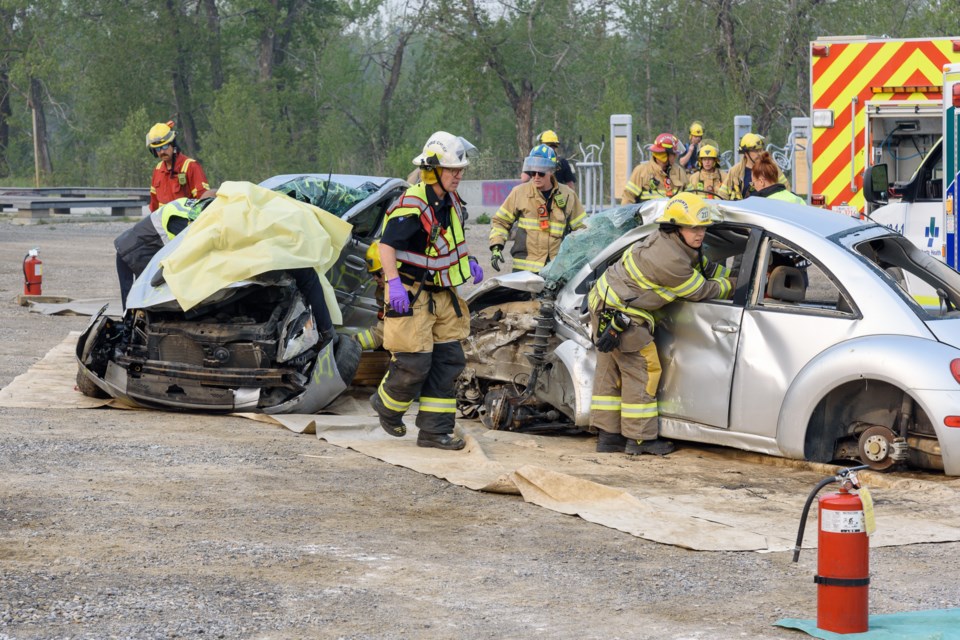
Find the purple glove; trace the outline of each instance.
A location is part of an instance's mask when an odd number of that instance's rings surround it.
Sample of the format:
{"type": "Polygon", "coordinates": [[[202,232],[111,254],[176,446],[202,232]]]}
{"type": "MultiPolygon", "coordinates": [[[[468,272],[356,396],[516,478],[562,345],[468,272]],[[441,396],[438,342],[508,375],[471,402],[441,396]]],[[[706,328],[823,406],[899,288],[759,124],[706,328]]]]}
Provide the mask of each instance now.
{"type": "Polygon", "coordinates": [[[471,275],[475,284],[480,283],[483,278],[483,272],[482,268],[476,260],[470,260],[469,262],[471,275]]]}
{"type": "Polygon", "coordinates": [[[408,312],[410,308],[410,303],[407,290],[403,286],[400,277],[398,276],[388,281],[389,301],[392,308],[395,312],[404,314],[408,312]]]}

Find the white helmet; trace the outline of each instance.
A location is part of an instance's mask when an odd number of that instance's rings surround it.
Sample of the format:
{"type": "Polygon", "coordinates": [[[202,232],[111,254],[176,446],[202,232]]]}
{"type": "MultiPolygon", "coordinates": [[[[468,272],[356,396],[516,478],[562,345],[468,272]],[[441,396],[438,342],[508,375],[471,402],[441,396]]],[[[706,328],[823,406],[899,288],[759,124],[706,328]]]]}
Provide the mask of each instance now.
{"type": "Polygon", "coordinates": [[[422,153],[413,159],[413,164],[422,168],[439,167],[455,169],[469,166],[468,152],[463,139],[444,131],[438,131],[432,134],[424,146],[422,153]]]}

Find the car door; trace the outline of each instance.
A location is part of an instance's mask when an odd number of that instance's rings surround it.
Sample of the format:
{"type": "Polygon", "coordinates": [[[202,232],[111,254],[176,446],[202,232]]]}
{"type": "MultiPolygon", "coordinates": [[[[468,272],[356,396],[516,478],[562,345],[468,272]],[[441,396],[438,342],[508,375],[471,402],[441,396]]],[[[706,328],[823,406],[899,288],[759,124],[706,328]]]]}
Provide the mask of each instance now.
{"type": "Polygon", "coordinates": [[[785,240],[768,234],[762,240],[755,267],[750,295],[740,328],[740,340],[731,399],[731,432],[775,438],[781,406],[787,390],[799,371],[825,349],[856,335],[859,314],[850,297],[837,278],[818,262],[814,253],[785,240]]]}
{"type": "Polygon", "coordinates": [[[742,319],[748,288],[748,277],[740,283],[741,264],[749,265],[759,243],[760,230],[718,224],[709,230],[705,243],[705,252],[709,257],[711,249],[724,245],[725,262],[738,280],[732,299],[693,302],[680,300],[669,305],[657,331],[657,346],[663,370],[658,398],[661,416],[722,429],[729,427],[730,394],[736,366],[742,319]]]}

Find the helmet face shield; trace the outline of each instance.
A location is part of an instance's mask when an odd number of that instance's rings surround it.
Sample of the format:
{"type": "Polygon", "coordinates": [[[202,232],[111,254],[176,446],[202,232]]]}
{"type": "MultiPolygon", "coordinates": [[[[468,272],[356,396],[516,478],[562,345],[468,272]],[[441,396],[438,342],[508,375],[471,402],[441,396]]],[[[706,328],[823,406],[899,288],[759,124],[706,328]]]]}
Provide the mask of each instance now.
{"type": "Polygon", "coordinates": [[[546,144],[538,144],[532,148],[530,152],[523,162],[523,172],[536,171],[554,173],[557,167],[557,157],[556,153],[551,147],[546,144]]]}

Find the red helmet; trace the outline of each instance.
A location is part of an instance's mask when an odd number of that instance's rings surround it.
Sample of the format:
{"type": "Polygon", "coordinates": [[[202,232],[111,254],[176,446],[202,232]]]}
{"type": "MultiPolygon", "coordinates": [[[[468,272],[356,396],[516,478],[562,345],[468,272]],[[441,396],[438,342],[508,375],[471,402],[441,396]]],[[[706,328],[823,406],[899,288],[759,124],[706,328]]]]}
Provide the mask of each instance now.
{"type": "Polygon", "coordinates": [[[672,133],[661,133],[655,140],[652,146],[650,147],[650,151],[655,152],[675,152],[678,146],[678,140],[672,133]]]}

